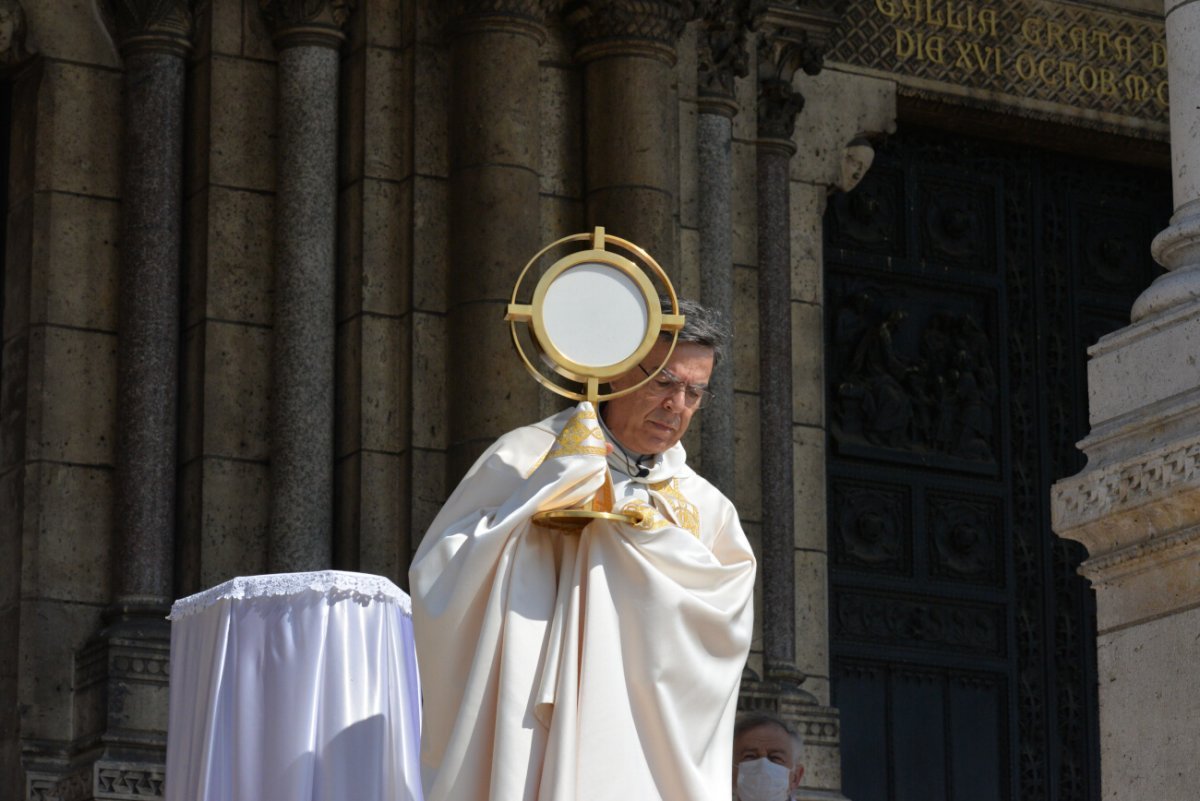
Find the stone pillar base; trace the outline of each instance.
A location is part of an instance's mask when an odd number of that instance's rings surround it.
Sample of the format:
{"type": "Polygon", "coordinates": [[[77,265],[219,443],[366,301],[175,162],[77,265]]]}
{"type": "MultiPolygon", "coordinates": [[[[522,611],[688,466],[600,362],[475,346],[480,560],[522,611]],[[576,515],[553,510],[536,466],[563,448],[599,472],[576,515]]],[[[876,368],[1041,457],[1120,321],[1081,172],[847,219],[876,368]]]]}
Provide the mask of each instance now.
{"type": "Polygon", "coordinates": [[[170,626],[165,606],[151,604],[115,608],[111,612],[115,620],[75,655],[76,745],[88,748],[86,754],[75,754],[56,771],[28,768],[27,801],[153,801],[164,797],[168,695],[170,626]]]}
{"type": "Polygon", "coordinates": [[[26,763],[26,783],[24,797],[25,801],[92,801],[92,773],[89,766],[78,766],[63,762],[47,761],[36,759],[26,763]]]}
{"type": "Polygon", "coordinates": [[[101,760],[94,763],[93,778],[93,801],[143,801],[147,799],[160,799],[164,797],[165,769],[164,764],[101,760]]]}

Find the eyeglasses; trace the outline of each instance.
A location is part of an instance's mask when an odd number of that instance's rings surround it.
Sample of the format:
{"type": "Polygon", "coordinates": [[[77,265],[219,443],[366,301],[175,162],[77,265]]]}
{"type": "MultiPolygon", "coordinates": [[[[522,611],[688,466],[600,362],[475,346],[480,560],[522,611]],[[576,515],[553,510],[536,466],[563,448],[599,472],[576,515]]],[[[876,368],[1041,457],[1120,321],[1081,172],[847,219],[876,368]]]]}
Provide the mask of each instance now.
{"type": "MultiPolygon", "coordinates": [[[[713,394],[704,387],[688,384],[665,368],[661,369],[648,384],[643,388],[654,397],[661,398],[672,397],[682,390],[684,398],[684,406],[694,410],[703,407],[713,394]]],[[[647,369],[640,364],[638,366],[648,378],[651,374],[647,369]]]]}

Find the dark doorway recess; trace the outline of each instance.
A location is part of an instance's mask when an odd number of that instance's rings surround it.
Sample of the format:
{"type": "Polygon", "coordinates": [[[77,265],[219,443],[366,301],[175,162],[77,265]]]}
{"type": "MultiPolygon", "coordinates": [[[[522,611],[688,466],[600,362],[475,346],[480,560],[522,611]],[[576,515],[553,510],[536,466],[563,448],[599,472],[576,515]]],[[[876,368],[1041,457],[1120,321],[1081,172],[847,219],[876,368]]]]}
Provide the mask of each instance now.
{"type": "Polygon", "coordinates": [[[1085,461],[1074,445],[1087,433],[1086,348],[1104,334],[1126,325],[1133,300],[1158,273],[1148,246],[1170,217],[1170,184],[1166,173],[911,128],[886,141],[864,183],[851,194],[832,197],[825,219],[831,665],[833,701],[842,713],[843,792],[854,801],[1098,801],[1099,791],[1094,594],[1075,570],[1085,555],[1080,545],[1057,538],[1050,529],[1048,489],[1056,479],[1079,472],[1085,461]]]}

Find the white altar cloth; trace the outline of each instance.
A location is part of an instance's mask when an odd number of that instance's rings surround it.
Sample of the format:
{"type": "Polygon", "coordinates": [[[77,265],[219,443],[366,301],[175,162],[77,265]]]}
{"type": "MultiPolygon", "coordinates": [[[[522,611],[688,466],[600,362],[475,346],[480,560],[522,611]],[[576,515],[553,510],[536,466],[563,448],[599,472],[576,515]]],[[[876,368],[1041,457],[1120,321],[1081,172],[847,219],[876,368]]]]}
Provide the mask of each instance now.
{"type": "Polygon", "coordinates": [[[420,731],[420,692],[408,596],[384,577],[355,573],[326,571],[237,578],[174,603],[171,613],[170,696],[165,801],[422,801],[419,761],[420,731]]]}

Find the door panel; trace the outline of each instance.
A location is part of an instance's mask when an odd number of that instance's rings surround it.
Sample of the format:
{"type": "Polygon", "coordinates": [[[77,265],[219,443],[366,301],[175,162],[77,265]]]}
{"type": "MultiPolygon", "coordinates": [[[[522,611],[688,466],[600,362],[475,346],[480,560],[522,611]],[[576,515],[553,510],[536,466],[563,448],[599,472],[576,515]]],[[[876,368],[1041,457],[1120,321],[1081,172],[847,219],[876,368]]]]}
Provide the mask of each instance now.
{"type": "Polygon", "coordinates": [[[928,131],[908,130],[881,146],[875,166],[854,193],[832,197],[825,220],[831,664],[834,702],[842,712],[843,791],[854,801],[1092,801],[1099,797],[1094,597],[1075,570],[1084,555],[1078,544],[1056,538],[1049,527],[1048,489],[1054,481],[1083,468],[1075,443],[1087,433],[1086,348],[1100,336],[1126,324],[1134,298],[1157,274],[1148,243],[1169,221],[1170,188],[1168,175],[928,131]]]}

